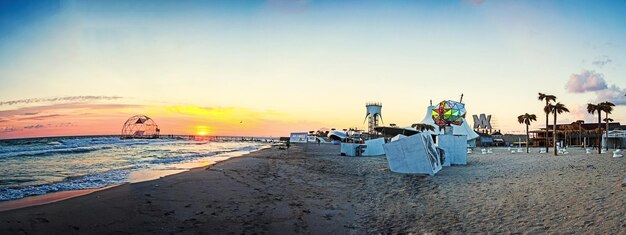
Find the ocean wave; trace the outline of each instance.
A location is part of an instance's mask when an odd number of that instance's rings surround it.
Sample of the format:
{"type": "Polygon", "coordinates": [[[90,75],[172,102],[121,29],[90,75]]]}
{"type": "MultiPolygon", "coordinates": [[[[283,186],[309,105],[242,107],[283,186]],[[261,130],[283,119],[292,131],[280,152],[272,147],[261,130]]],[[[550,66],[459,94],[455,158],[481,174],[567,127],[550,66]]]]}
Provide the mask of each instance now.
{"type": "Polygon", "coordinates": [[[68,154],[85,153],[112,148],[112,146],[102,146],[98,147],[85,147],[63,148],[43,150],[27,151],[15,152],[0,154],[0,158],[23,157],[37,157],[53,155],[58,154],[68,154]]]}
{"type": "Polygon", "coordinates": [[[0,149],[0,158],[30,156],[44,156],[58,154],[84,153],[98,150],[109,149],[113,147],[131,146],[142,145],[167,143],[173,140],[122,140],[118,138],[104,137],[102,138],[78,138],[62,139],[51,141],[41,141],[36,145],[32,145],[30,141],[28,145],[18,145],[6,146],[0,149]]]}
{"type": "Polygon", "coordinates": [[[63,181],[49,184],[12,188],[0,188],[0,201],[13,200],[30,196],[41,195],[54,192],[87,189],[100,188],[122,183],[127,182],[129,173],[137,168],[127,168],[129,169],[114,170],[92,175],[82,176],[84,177],[72,177],[63,181]]]}
{"type": "Polygon", "coordinates": [[[43,141],[37,145],[11,146],[2,146],[0,153],[0,164],[8,164],[4,169],[0,169],[0,174],[5,181],[0,182],[0,201],[17,199],[25,197],[61,191],[99,188],[127,182],[130,172],[142,169],[157,169],[170,165],[237,152],[249,152],[262,148],[265,144],[246,142],[204,142],[173,140],[121,140],[117,138],[71,138],[43,141]],[[38,185],[46,180],[39,181],[43,176],[50,175],[58,171],[64,172],[65,178],[60,182],[53,182],[38,185]],[[54,159],[30,158],[30,156],[40,156],[74,154],[71,158],[54,159]],[[14,180],[18,174],[22,176],[20,180],[14,180]],[[95,151],[103,151],[92,154],[82,154],[95,151]],[[25,179],[40,179],[34,182],[25,179]]]}

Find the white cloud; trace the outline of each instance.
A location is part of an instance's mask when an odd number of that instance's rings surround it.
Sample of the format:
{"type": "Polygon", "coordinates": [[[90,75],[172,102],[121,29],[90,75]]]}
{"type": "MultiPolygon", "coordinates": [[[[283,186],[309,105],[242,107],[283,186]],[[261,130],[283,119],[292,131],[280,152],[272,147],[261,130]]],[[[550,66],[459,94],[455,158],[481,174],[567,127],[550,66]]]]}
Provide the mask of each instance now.
{"type": "Polygon", "coordinates": [[[615,104],[616,105],[626,105],[626,89],[623,89],[614,85],[612,85],[608,88],[603,90],[597,91],[596,92],[597,97],[595,101],[599,103],[600,102],[609,101],[615,104]]]}
{"type": "Polygon", "coordinates": [[[582,93],[592,91],[597,91],[606,89],[607,87],[606,81],[604,79],[604,75],[600,73],[596,73],[595,71],[584,70],[579,74],[572,74],[569,80],[566,85],[566,89],[570,92],[575,93],[582,93]]]}
{"type": "Polygon", "coordinates": [[[18,100],[4,101],[0,101],[0,106],[6,105],[29,104],[36,103],[51,102],[49,103],[58,102],[69,102],[86,101],[103,100],[107,100],[120,99],[123,97],[113,96],[68,96],[67,97],[63,97],[41,98],[34,98],[18,100]]]}

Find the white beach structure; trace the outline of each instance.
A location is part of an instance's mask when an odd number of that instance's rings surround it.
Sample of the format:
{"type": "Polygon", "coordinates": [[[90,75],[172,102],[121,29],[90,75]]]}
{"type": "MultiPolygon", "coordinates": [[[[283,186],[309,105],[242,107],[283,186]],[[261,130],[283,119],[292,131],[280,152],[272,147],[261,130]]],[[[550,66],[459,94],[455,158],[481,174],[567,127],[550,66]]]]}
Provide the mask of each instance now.
{"type": "Polygon", "coordinates": [[[363,153],[363,156],[376,156],[385,155],[384,147],[382,146],[386,143],[385,142],[384,138],[375,138],[377,139],[373,139],[365,141],[365,145],[366,147],[363,153]]]}
{"type": "Polygon", "coordinates": [[[385,155],[385,152],[383,146],[385,142],[384,138],[376,138],[378,139],[367,140],[364,144],[348,143],[341,143],[340,151],[342,155],[351,156],[378,156],[385,155]]]}
{"type": "Polygon", "coordinates": [[[290,133],[290,138],[289,142],[294,143],[307,143],[308,139],[308,132],[292,132],[294,133],[290,133]]]}
{"type": "Polygon", "coordinates": [[[391,140],[391,142],[396,141],[402,138],[406,138],[407,136],[405,135],[399,134],[391,138],[390,142],[391,140]]]}
{"type": "Polygon", "coordinates": [[[349,156],[353,157],[362,155],[362,149],[361,144],[349,143],[341,143],[340,147],[340,151],[341,155],[349,156]]]}
{"type": "MultiPolygon", "coordinates": [[[[463,117],[463,124],[459,125],[451,125],[453,128],[453,135],[465,135],[466,139],[466,146],[475,147],[476,140],[479,136],[469,125],[463,117]]],[[[434,121],[432,117],[432,110],[436,108],[431,105],[427,107],[425,115],[421,122],[421,123],[430,125],[434,127],[436,131],[424,131],[424,133],[435,135],[439,136],[444,134],[444,131],[437,126],[434,121]]]]}
{"type": "Polygon", "coordinates": [[[449,166],[453,164],[458,165],[463,165],[467,164],[467,149],[466,145],[467,141],[465,135],[441,135],[438,137],[439,143],[438,141],[438,146],[445,151],[445,156],[443,166],[449,166]]]}
{"type": "Polygon", "coordinates": [[[432,112],[435,107],[431,105],[427,107],[425,115],[421,123],[430,125],[434,127],[435,131],[425,131],[423,133],[437,136],[437,145],[445,151],[445,156],[443,166],[449,166],[453,164],[459,164],[463,165],[467,164],[467,153],[468,155],[467,147],[475,147],[476,140],[479,136],[469,125],[467,121],[463,118],[463,123],[460,125],[451,125],[454,133],[446,135],[443,129],[436,125],[432,117],[432,112]]]}
{"type": "Polygon", "coordinates": [[[384,144],[384,148],[388,162],[391,171],[399,173],[424,174],[433,175],[442,169],[439,152],[436,148],[430,134],[420,133],[408,137],[398,138],[394,141],[384,144]]]}
{"type": "MultiPolygon", "coordinates": [[[[608,132],[608,147],[611,148],[620,148],[624,146],[626,146],[626,131],[624,130],[611,130],[609,131],[608,132]]],[[[606,137],[605,139],[606,134],[605,130],[602,135],[603,135],[602,141],[601,143],[603,148],[606,148],[607,144],[606,137]]]]}
{"type": "Polygon", "coordinates": [[[328,137],[332,142],[332,140],[341,141],[343,142],[344,141],[348,138],[348,136],[345,132],[336,130],[332,131],[330,131],[328,135],[328,137]]]}

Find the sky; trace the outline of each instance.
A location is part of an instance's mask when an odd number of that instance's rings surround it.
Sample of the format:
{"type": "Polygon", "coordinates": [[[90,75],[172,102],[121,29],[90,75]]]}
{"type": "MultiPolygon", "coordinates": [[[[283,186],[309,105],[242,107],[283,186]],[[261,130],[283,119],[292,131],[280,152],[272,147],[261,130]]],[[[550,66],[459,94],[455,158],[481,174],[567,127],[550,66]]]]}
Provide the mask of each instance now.
{"type": "Polygon", "coordinates": [[[559,123],[569,123],[581,119],[591,122],[597,119],[586,113],[586,104],[610,101],[617,104],[611,118],[626,123],[626,1],[510,1],[470,0],[448,1],[327,1],[323,0],[211,1],[48,1],[0,1],[0,138],[70,135],[119,134],[126,119],[136,114],[143,114],[153,118],[164,134],[195,134],[202,132],[212,135],[285,136],[290,132],[316,130],[322,128],[365,128],[365,102],[381,102],[384,124],[410,125],[422,121],[429,101],[458,100],[462,94],[471,126],[473,114],[492,114],[492,126],[506,133],[521,134],[525,129],[515,118],[524,113],[538,114],[539,120],[531,125],[531,130],[545,125],[542,102],[537,100],[537,92],[556,95],[572,112],[559,116],[559,123]]]}

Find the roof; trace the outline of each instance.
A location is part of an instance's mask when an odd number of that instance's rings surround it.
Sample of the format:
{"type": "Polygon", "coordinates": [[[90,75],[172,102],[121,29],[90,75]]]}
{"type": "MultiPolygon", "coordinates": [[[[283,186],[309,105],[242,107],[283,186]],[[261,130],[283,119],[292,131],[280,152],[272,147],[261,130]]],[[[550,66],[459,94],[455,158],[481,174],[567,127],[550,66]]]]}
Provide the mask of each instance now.
{"type": "MultiPolygon", "coordinates": [[[[598,126],[598,123],[582,123],[580,129],[585,130],[596,130],[598,126]]],[[[618,129],[624,129],[622,128],[626,126],[622,126],[619,122],[612,122],[614,123],[609,123],[609,130],[618,129]]],[[[570,124],[557,124],[557,130],[561,130],[565,129],[565,126],[567,126],[571,125],[575,127],[575,129],[578,129],[578,123],[574,122],[570,124]]],[[[602,128],[605,129],[606,127],[606,123],[601,123],[602,128]]],[[[548,125],[548,129],[551,130],[553,129],[553,125],[548,125]]],[[[544,130],[545,132],[545,126],[544,128],[540,128],[540,130],[544,130]]]]}
{"type": "Polygon", "coordinates": [[[397,127],[389,127],[383,126],[381,127],[376,127],[375,130],[382,133],[383,135],[387,137],[392,137],[401,134],[406,136],[410,136],[418,133],[420,132],[414,129],[397,127]]]}

